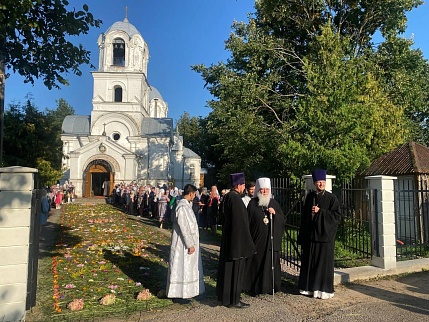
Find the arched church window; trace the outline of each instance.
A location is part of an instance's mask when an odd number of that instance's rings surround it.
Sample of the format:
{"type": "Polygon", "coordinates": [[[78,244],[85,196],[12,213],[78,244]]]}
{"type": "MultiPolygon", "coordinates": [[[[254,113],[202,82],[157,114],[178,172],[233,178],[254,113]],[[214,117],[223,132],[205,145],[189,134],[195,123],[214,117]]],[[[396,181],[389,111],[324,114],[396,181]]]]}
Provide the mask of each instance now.
{"type": "Polygon", "coordinates": [[[118,66],[125,66],[125,42],[123,39],[119,38],[115,38],[113,41],[113,65],[118,66]]]}
{"type": "Polygon", "coordinates": [[[114,89],[114,102],[122,102],[122,87],[120,86],[115,86],[114,89]]]}

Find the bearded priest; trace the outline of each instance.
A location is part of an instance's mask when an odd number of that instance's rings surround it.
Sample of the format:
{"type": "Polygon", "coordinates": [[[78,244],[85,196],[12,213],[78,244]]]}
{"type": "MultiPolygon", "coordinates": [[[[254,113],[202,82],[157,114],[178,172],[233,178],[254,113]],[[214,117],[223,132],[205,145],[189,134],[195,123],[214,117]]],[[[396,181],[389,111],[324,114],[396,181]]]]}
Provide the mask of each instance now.
{"type": "Polygon", "coordinates": [[[281,288],[281,276],[280,255],[282,239],[284,233],[285,217],[280,205],[276,200],[272,198],[271,183],[269,178],[259,178],[256,182],[254,196],[250,201],[247,208],[251,235],[256,248],[256,254],[251,258],[251,262],[247,266],[247,271],[245,283],[245,290],[250,292],[253,295],[278,292],[281,288]]]}

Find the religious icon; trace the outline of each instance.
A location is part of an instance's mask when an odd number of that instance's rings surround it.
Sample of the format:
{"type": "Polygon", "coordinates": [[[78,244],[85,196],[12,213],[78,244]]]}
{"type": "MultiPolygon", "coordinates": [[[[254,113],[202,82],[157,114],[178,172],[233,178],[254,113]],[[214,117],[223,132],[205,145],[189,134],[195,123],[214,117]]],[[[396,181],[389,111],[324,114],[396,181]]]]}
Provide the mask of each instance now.
{"type": "Polygon", "coordinates": [[[268,217],[267,219],[267,215],[266,214],[263,220],[263,221],[266,226],[269,222],[268,217]]]}

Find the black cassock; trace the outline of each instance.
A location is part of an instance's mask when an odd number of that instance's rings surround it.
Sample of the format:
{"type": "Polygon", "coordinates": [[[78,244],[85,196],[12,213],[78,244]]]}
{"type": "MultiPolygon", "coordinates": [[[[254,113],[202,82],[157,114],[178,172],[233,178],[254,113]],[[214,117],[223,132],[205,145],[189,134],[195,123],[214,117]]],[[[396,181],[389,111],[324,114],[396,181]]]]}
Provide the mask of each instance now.
{"type": "Polygon", "coordinates": [[[301,214],[301,222],[298,240],[302,250],[301,259],[301,266],[299,280],[299,286],[300,290],[313,292],[318,291],[329,293],[334,293],[334,256],[335,236],[337,231],[338,223],[341,218],[339,201],[336,196],[327,191],[317,193],[313,191],[307,195],[301,214]],[[320,209],[318,213],[312,216],[312,205],[317,205],[320,209]]]}
{"type": "Polygon", "coordinates": [[[245,290],[249,291],[254,295],[258,294],[273,293],[273,277],[272,256],[274,264],[274,292],[280,291],[281,287],[281,277],[280,254],[284,231],[285,219],[284,214],[277,200],[271,199],[268,207],[262,207],[258,205],[259,198],[251,198],[247,208],[249,218],[250,230],[256,249],[256,254],[249,259],[247,266],[244,286],[245,290]],[[275,209],[275,215],[272,215],[273,237],[273,249],[271,246],[271,229],[270,216],[267,209],[271,207],[275,209]]]}
{"type": "Polygon", "coordinates": [[[243,279],[245,275],[246,259],[255,254],[255,248],[250,234],[248,217],[246,208],[238,192],[232,189],[230,192],[226,194],[223,202],[224,210],[224,220],[219,259],[219,264],[216,288],[218,299],[224,305],[237,305],[240,301],[240,295],[243,289],[243,279]]]}

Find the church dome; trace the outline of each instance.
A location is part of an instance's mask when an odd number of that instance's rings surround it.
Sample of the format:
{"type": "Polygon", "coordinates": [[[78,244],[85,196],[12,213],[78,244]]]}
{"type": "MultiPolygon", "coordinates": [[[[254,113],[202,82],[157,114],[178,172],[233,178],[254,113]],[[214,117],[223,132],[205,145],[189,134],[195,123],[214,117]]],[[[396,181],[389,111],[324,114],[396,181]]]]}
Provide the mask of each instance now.
{"type": "Polygon", "coordinates": [[[135,26],[130,23],[129,22],[127,18],[126,18],[122,21],[115,22],[111,27],[110,26],[106,32],[107,35],[109,32],[118,30],[123,31],[128,34],[131,39],[133,35],[137,34],[141,36],[140,32],[139,32],[135,26]]]}
{"type": "Polygon", "coordinates": [[[62,126],[62,133],[66,134],[87,135],[90,133],[90,116],[86,115],[67,115],[63,121],[62,126]]]}
{"type": "Polygon", "coordinates": [[[149,97],[149,101],[150,101],[154,99],[158,99],[163,100],[163,99],[160,93],[155,87],[151,86],[150,85],[149,97]]]}

